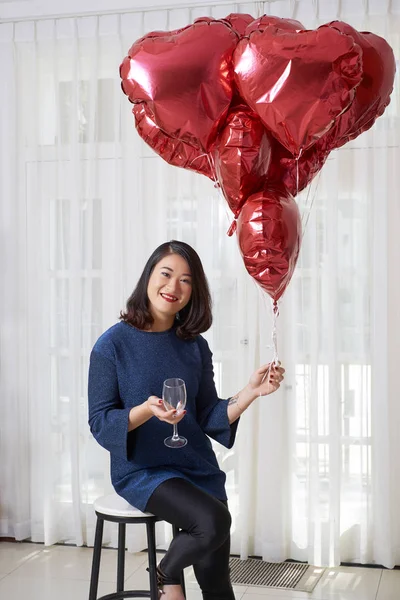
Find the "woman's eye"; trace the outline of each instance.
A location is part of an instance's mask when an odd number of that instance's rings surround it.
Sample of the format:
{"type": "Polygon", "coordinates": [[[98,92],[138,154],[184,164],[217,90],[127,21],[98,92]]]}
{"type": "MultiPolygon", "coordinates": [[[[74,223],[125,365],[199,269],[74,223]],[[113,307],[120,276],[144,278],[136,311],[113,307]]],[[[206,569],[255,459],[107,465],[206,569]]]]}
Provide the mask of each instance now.
{"type": "Polygon", "coordinates": [[[191,280],[187,279],[182,279],[184,280],[180,280],[185,283],[191,284],[191,280]]]}
{"type": "Polygon", "coordinates": [[[162,275],[168,277],[169,277],[169,273],[165,272],[161,272],[162,275]]]}

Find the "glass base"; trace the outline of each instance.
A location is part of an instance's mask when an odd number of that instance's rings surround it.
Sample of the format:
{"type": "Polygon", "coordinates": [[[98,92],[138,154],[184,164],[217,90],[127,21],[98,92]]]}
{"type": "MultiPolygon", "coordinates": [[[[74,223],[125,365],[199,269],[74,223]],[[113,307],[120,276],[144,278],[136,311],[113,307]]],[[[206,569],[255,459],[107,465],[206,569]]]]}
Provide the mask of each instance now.
{"type": "Polygon", "coordinates": [[[187,443],[187,439],[183,437],[180,436],[174,439],[171,435],[171,437],[169,437],[164,440],[164,444],[168,447],[173,448],[179,448],[184,447],[187,443]]]}

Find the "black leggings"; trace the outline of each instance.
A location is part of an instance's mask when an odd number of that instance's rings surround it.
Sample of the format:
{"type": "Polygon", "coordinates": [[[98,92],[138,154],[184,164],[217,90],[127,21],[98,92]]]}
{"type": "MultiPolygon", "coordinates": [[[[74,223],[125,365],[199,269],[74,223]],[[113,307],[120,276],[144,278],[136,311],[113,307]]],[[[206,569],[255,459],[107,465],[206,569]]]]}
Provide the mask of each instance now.
{"type": "Polygon", "coordinates": [[[181,571],[188,566],[193,565],[195,575],[202,591],[204,600],[234,600],[234,593],[231,585],[229,573],[230,537],[231,516],[226,504],[198,488],[185,480],[178,478],[173,478],[164,482],[157,487],[147,503],[146,510],[166,521],[177,526],[182,529],[172,541],[168,550],[159,565],[160,569],[166,577],[166,583],[173,584],[179,584],[181,571]]]}

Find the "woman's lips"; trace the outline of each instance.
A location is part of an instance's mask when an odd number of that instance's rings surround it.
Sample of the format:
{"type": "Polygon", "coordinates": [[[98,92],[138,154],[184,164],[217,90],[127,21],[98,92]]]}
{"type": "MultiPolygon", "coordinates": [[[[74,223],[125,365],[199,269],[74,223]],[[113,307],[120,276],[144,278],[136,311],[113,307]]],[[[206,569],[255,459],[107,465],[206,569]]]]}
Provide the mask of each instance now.
{"type": "Polygon", "coordinates": [[[177,301],[177,298],[174,296],[166,294],[161,293],[162,298],[168,302],[172,303],[177,301]]]}

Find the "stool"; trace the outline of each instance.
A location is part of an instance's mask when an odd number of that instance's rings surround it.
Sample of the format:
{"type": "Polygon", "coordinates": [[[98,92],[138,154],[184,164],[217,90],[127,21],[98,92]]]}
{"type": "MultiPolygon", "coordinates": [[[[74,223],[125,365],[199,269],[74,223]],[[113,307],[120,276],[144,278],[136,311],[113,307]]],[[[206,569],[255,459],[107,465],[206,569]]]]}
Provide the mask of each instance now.
{"type": "MultiPolygon", "coordinates": [[[[158,600],[156,552],[155,527],[156,522],[162,520],[150,513],[144,513],[132,506],[117,494],[115,493],[97,499],[93,505],[97,516],[89,596],[89,600],[120,600],[124,598],[150,598],[150,600],[158,600]],[[147,533],[147,545],[149,572],[150,590],[124,590],[125,560],[125,541],[127,524],[140,524],[145,522],[147,533]],[[118,523],[117,583],[116,592],[97,598],[104,520],[118,523]]],[[[181,585],[185,596],[184,576],[182,572],[181,577],[181,585]]],[[[173,525],[173,537],[179,532],[179,528],[173,525]]]]}

